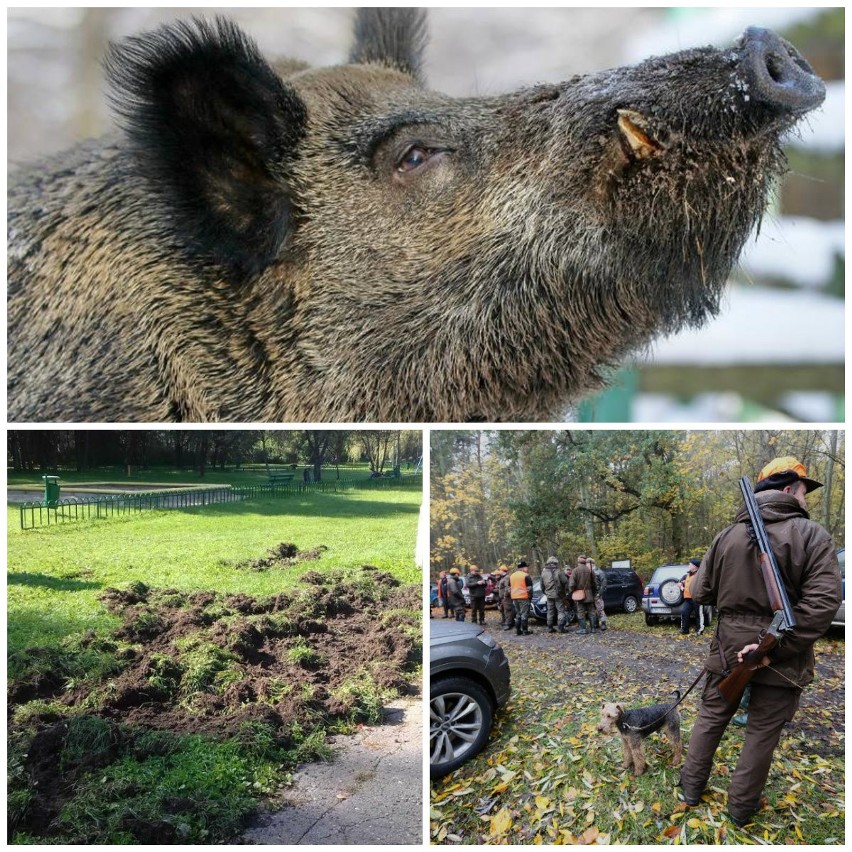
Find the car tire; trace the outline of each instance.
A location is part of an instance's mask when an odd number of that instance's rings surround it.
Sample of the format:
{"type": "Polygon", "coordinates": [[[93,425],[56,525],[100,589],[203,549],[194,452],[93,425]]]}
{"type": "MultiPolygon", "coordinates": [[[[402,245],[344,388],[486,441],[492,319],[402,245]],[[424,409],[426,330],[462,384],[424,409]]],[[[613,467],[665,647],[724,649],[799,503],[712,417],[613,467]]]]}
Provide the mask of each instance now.
{"type": "Polygon", "coordinates": [[[659,621],[659,617],[646,613],[645,616],[645,622],[647,626],[651,626],[656,625],[659,621]]]}
{"type": "Polygon", "coordinates": [[[430,691],[430,778],[438,778],[453,771],[482,750],[490,734],[493,716],[492,701],[484,688],[474,681],[464,677],[451,677],[432,683],[430,691]]]}
{"type": "Polygon", "coordinates": [[[636,597],[629,595],[625,597],[623,604],[623,609],[626,613],[631,614],[637,611],[639,607],[639,603],[636,597]]]}
{"type": "Polygon", "coordinates": [[[660,585],[659,592],[659,597],[667,606],[672,607],[680,605],[683,600],[683,593],[678,580],[670,579],[665,581],[660,585]]]}

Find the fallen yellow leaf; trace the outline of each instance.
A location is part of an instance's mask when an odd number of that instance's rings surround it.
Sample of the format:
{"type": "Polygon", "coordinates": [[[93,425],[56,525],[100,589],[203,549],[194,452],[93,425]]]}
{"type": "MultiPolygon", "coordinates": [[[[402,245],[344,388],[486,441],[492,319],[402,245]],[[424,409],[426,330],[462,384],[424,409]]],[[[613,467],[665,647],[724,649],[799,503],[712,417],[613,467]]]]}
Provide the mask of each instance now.
{"type": "Polygon", "coordinates": [[[592,826],[584,832],[582,836],[582,842],[587,845],[594,843],[600,834],[599,828],[592,826]]]}
{"type": "Polygon", "coordinates": [[[491,818],[490,835],[493,837],[498,837],[507,833],[513,822],[510,811],[504,807],[491,818]]]}
{"type": "Polygon", "coordinates": [[[542,811],[547,810],[551,805],[550,799],[544,796],[536,796],[535,799],[536,806],[542,811]]]}

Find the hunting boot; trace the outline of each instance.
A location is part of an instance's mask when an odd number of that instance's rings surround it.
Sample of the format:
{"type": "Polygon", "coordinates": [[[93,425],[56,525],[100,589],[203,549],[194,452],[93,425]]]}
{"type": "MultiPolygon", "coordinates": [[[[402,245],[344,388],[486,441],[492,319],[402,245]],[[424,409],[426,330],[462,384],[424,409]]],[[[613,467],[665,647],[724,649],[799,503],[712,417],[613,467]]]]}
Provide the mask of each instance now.
{"type": "Polygon", "coordinates": [[[578,626],[577,635],[587,634],[586,623],[586,615],[580,616],[579,613],[577,619],[578,626]]]}
{"type": "Polygon", "coordinates": [[[590,629],[589,630],[590,633],[595,633],[597,629],[597,616],[592,614],[589,618],[590,629]]]}
{"type": "Polygon", "coordinates": [[[459,609],[456,612],[455,620],[459,622],[465,622],[465,612],[463,609],[459,609]]]}
{"type": "Polygon", "coordinates": [[[521,636],[522,634],[522,624],[520,620],[516,620],[515,624],[516,630],[516,635],[521,636]]]}
{"type": "Polygon", "coordinates": [[[599,628],[601,632],[605,632],[607,629],[607,623],[605,619],[606,618],[602,619],[601,619],[599,624],[599,628]]]}

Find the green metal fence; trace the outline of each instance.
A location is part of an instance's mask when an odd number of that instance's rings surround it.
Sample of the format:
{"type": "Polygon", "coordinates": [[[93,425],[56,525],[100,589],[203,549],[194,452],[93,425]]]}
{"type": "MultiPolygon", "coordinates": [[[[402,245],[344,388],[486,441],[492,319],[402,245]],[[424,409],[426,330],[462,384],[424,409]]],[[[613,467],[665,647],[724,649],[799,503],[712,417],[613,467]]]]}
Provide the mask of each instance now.
{"type": "Polygon", "coordinates": [[[422,488],[422,474],[355,480],[333,480],[307,483],[297,482],[252,486],[222,486],[206,489],[186,489],[122,494],[88,499],[68,498],[49,503],[43,501],[23,503],[20,507],[20,525],[23,530],[63,523],[86,521],[135,514],[145,511],[202,507],[208,505],[237,502],[249,499],[293,496],[316,493],[339,493],[359,489],[373,489],[422,488]]]}

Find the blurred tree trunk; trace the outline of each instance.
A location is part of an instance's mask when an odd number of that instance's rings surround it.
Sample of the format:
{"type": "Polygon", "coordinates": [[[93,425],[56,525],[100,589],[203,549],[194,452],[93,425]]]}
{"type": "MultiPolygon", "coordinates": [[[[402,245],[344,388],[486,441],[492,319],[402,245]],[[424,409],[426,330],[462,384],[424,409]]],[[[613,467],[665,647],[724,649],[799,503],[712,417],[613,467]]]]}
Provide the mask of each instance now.
{"type": "Polygon", "coordinates": [[[78,138],[87,139],[98,134],[101,127],[100,115],[103,97],[103,70],[99,60],[104,54],[108,39],[110,10],[103,8],[87,8],[83,11],[81,21],[78,31],[76,63],[79,74],[79,86],[75,88],[79,107],[74,111],[76,127],[75,134],[78,138]]]}
{"type": "Polygon", "coordinates": [[[832,529],[831,502],[831,494],[834,476],[834,468],[837,451],[837,431],[830,432],[830,449],[826,465],[824,492],[823,526],[829,531],[832,529]]]}
{"type": "Polygon", "coordinates": [[[90,436],[90,432],[86,430],[75,430],[74,435],[74,439],[76,466],[76,470],[79,472],[86,470],[89,464],[90,436]]]}

